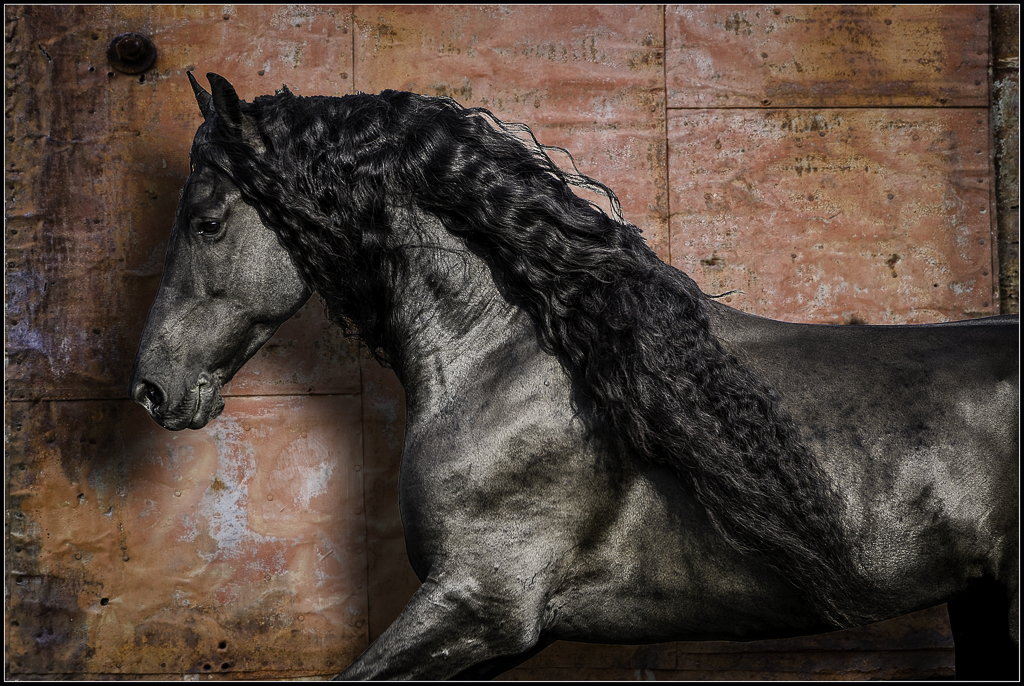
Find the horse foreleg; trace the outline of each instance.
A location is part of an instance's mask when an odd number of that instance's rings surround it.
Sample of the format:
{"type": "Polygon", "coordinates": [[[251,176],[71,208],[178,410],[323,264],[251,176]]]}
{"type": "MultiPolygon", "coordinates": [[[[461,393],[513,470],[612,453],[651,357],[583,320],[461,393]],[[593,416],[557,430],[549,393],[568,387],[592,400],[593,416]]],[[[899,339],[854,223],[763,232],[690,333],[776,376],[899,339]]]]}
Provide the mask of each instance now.
{"type": "Polygon", "coordinates": [[[531,655],[538,644],[542,611],[528,600],[528,594],[518,598],[472,580],[455,583],[442,583],[428,578],[397,619],[370,648],[336,679],[343,680],[380,679],[446,679],[471,675],[480,670],[498,673],[531,655]]]}

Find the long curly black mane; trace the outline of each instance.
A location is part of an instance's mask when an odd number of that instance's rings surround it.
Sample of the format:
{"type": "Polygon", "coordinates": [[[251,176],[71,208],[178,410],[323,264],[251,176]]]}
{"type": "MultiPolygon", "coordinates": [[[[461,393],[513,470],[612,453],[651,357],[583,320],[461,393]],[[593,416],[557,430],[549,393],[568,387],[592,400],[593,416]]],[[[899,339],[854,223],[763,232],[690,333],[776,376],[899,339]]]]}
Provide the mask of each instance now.
{"type": "Polygon", "coordinates": [[[545,346],[556,355],[620,441],[651,462],[670,467],[692,487],[720,532],[739,550],[759,555],[802,591],[824,619],[840,627],[867,622],[885,615],[856,561],[856,546],[842,528],[842,503],[772,390],[724,349],[709,330],[706,297],[689,277],[659,260],[634,227],[573,194],[572,186],[604,189],[589,178],[560,169],[523,126],[503,124],[484,110],[463,108],[452,100],[392,91],[335,98],[295,96],[285,90],[240,106],[252,129],[248,138],[213,116],[201,129],[192,150],[192,165],[212,165],[230,177],[295,258],[309,284],[317,290],[335,321],[352,321],[372,348],[388,349],[391,284],[408,267],[391,234],[392,207],[413,207],[434,215],[487,261],[506,296],[529,313],[545,346]]]}

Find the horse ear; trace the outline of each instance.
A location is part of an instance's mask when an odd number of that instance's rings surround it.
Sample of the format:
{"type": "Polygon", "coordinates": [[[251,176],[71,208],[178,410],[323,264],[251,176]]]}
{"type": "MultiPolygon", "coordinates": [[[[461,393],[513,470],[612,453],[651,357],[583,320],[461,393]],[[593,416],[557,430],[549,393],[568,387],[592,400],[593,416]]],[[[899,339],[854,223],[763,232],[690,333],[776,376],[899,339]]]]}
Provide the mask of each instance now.
{"type": "Polygon", "coordinates": [[[190,70],[187,74],[204,119],[208,119],[212,111],[212,96],[200,86],[190,70]]]}
{"type": "Polygon", "coordinates": [[[257,147],[261,148],[255,122],[252,117],[245,114],[242,110],[242,103],[232,85],[223,77],[214,73],[208,73],[207,77],[211,86],[212,108],[232,133],[257,147]]]}
{"type": "Polygon", "coordinates": [[[243,123],[240,100],[233,86],[223,77],[214,73],[208,73],[207,77],[210,83],[214,108],[219,117],[232,129],[240,129],[243,123]]]}

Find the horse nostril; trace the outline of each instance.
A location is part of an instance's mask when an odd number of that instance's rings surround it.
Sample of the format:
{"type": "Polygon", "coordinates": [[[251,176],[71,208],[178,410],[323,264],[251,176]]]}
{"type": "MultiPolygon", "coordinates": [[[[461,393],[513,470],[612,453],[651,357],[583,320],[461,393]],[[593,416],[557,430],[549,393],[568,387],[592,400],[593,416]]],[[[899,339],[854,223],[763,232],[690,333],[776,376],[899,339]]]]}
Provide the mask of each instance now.
{"type": "Polygon", "coordinates": [[[158,386],[146,381],[142,381],[137,384],[133,397],[136,402],[142,405],[151,413],[155,413],[164,401],[164,395],[158,386]]]}

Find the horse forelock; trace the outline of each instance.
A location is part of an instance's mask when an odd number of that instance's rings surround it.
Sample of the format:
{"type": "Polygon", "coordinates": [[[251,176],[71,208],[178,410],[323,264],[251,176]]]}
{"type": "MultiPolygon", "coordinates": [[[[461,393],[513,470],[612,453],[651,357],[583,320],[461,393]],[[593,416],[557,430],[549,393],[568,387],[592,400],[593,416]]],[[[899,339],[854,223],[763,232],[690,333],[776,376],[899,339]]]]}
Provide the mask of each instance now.
{"type": "Polygon", "coordinates": [[[840,626],[878,618],[843,526],[841,502],[772,390],[723,349],[710,331],[703,294],[692,280],[658,260],[635,226],[608,215],[570,191],[573,185],[608,193],[615,209],[614,193],[584,175],[561,170],[525,126],[505,124],[483,110],[467,110],[449,99],[386,91],[377,96],[361,94],[339,98],[301,98],[288,93],[258,98],[247,110],[256,118],[265,151],[227,140],[214,123],[193,148],[193,157],[227,172],[296,259],[308,282],[320,293],[335,321],[353,320],[371,347],[387,348],[391,289],[407,265],[393,238],[389,206],[409,202],[438,217],[449,231],[467,240],[490,265],[503,292],[530,314],[546,347],[557,354],[598,411],[594,424],[605,424],[637,454],[671,468],[689,482],[721,532],[740,550],[755,551],[805,593],[823,615],[840,626]]]}

